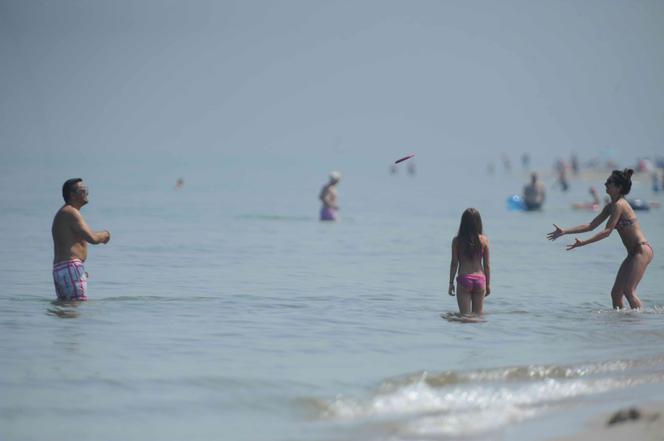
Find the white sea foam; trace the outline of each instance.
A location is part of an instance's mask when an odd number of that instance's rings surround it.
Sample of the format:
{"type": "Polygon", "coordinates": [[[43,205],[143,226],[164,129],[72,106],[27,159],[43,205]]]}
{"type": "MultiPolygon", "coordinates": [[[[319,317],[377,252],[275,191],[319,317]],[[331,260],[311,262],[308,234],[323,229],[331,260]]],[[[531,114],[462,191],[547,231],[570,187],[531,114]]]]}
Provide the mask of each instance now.
{"type": "MultiPolygon", "coordinates": [[[[588,397],[645,383],[661,382],[664,376],[661,372],[645,374],[638,376],[620,374],[629,367],[638,364],[624,361],[591,365],[581,368],[568,368],[568,372],[576,372],[571,378],[560,377],[557,373],[566,371],[561,367],[556,370],[556,378],[541,378],[535,381],[520,381],[516,382],[486,381],[488,378],[499,379],[498,375],[480,376],[485,381],[438,386],[429,385],[426,375],[421,375],[419,380],[386,390],[382,389],[364,399],[338,397],[325,405],[323,415],[328,418],[360,422],[376,420],[397,422],[398,431],[405,435],[444,435],[451,436],[463,434],[481,433],[530,418],[552,407],[563,405],[581,397],[588,397]],[[584,377],[589,372],[602,375],[584,377]]],[[[532,372],[541,372],[538,368],[531,367],[532,372]]]]}
{"type": "Polygon", "coordinates": [[[422,382],[404,387],[387,394],[379,394],[364,400],[337,398],[328,405],[329,415],[340,418],[360,418],[372,416],[395,415],[404,415],[429,412],[454,412],[498,408],[502,406],[534,406],[586,394],[600,393],[626,385],[629,381],[616,379],[605,379],[590,381],[579,380],[567,381],[549,379],[541,382],[516,387],[506,386],[460,386],[439,389],[431,387],[422,382]]]}

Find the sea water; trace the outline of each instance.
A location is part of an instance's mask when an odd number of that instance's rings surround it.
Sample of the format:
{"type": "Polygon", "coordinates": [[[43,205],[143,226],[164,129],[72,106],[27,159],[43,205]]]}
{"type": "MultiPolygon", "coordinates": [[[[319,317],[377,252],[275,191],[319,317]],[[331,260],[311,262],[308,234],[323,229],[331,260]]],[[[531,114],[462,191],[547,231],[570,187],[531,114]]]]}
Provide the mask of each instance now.
{"type": "MultiPolygon", "coordinates": [[[[484,173],[484,167],[416,157],[416,175],[388,173],[389,158],[328,163],[280,156],[259,160],[237,157],[68,157],[16,155],[1,165],[0,267],[0,438],[4,440],[297,440],[544,439],[577,427],[583,415],[662,398],[664,379],[664,224],[661,210],[636,213],[656,255],[639,287],[643,311],[612,311],[609,293],[625,251],[616,233],[596,244],[567,252],[563,247],[574,240],[570,235],[552,243],[545,239],[554,222],[564,227],[588,222],[595,214],[571,209],[570,203],[586,199],[588,185],[602,183],[606,175],[574,180],[568,194],[549,186],[545,209],[535,214],[506,210],[506,197],[519,192],[528,177],[523,171],[484,173]],[[60,187],[66,178],[82,176],[90,188],[90,202],[82,211],[92,229],[109,229],[113,234],[109,245],[89,246],[89,301],[76,306],[53,303],[51,219],[61,204],[60,187]],[[472,323],[456,320],[456,299],[447,295],[451,240],[457,231],[461,212],[471,205],[480,210],[491,245],[492,293],[486,300],[484,319],[472,323]],[[330,168],[340,166],[343,176],[339,186],[341,222],[319,223],[317,195],[330,168]],[[183,177],[185,186],[175,190],[176,178],[183,177]]],[[[632,189],[635,195],[652,199],[646,177],[632,189]]]]}

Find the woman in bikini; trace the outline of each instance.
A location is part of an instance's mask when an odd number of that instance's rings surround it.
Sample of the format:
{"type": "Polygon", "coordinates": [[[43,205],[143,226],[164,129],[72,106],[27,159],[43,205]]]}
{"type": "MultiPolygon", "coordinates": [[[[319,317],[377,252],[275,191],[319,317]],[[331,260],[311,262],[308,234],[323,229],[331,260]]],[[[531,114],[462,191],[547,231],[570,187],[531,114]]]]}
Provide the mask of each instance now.
{"type": "Polygon", "coordinates": [[[490,278],[489,241],[483,234],[481,215],[475,208],[468,208],[463,212],[458,233],[452,242],[452,259],[450,267],[450,280],[448,292],[450,296],[455,296],[454,276],[458,273],[457,281],[458,283],[457,298],[460,314],[482,314],[484,297],[490,295],[490,278]]]}
{"type": "Polygon", "coordinates": [[[639,309],[642,305],[640,300],[636,294],[636,287],[642,278],[647,267],[653,259],[653,250],[640,228],[633,210],[624,197],[629,193],[632,185],[631,178],[634,170],[626,169],[622,171],[614,170],[605,183],[606,193],[610,196],[611,202],[605,206],[601,213],[588,224],[579,225],[573,228],[563,229],[554,224],[555,230],[547,235],[549,240],[554,240],[565,234],[574,234],[592,231],[601,223],[608,218],[605,228],[595,235],[584,241],[576,239],[574,244],[569,245],[565,248],[569,250],[601,240],[609,236],[614,228],[617,230],[627,251],[627,256],[621,265],[611,292],[613,307],[619,309],[624,308],[623,297],[627,298],[631,309],[639,309]]]}

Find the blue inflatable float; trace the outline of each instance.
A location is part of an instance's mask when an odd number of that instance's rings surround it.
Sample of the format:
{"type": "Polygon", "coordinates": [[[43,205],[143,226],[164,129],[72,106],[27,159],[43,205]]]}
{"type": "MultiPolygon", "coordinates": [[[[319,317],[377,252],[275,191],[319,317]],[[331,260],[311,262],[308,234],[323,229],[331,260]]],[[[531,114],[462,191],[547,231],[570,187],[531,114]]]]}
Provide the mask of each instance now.
{"type": "Polygon", "coordinates": [[[519,210],[521,211],[526,210],[526,207],[523,198],[519,195],[513,195],[509,197],[508,197],[506,203],[507,201],[507,209],[511,211],[515,211],[519,210]]]}

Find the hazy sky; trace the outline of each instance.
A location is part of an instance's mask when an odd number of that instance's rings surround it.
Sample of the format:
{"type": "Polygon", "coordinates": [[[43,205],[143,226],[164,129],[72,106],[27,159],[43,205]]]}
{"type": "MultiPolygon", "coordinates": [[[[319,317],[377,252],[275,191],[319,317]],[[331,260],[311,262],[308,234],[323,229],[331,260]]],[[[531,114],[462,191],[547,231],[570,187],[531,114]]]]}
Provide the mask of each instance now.
{"type": "Polygon", "coordinates": [[[565,156],[574,150],[586,156],[607,148],[631,156],[664,153],[664,1],[618,1],[291,1],[43,0],[0,0],[0,154],[6,159],[24,152],[90,151],[199,152],[309,154],[393,155],[412,152],[475,157],[482,153],[558,152],[565,156]]]}

